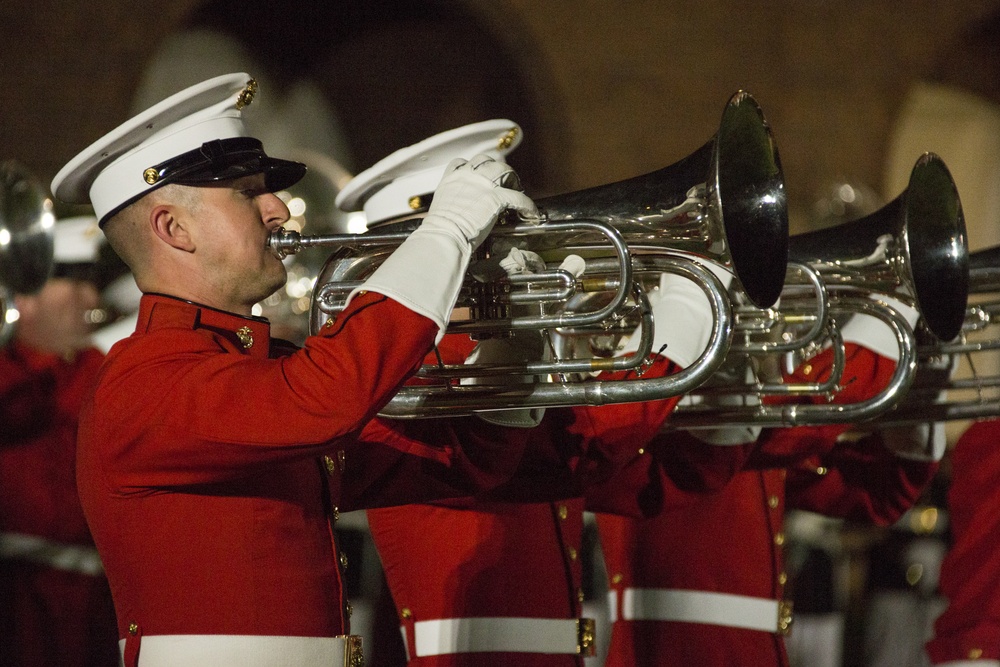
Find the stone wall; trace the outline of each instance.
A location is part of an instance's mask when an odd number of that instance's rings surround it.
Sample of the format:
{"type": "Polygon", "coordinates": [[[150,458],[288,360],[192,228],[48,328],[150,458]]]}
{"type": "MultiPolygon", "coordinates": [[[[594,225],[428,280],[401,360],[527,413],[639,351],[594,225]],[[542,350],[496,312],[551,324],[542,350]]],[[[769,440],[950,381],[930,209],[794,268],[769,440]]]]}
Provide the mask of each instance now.
{"type": "MultiPolygon", "coordinates": [[[[807,225],[813,200],[828,183],[845,180],[881,189],[887,137],[904,92],[964,24],[1000,6],[997,0],[907,0],[889,3],[860,0],[779,0],[761,4],[724,0],[467,0],[464,4],[520,58],[533,90],[537,119],[525,141],[544,156],[545,172],[527,184],[529,191],[544,194],[598,184],[655,169],[689,154],[712,136],[728,96],[739,88],[751,91],[760,102],[774,130],[782,156],[795,229],[807,225]]],[[[0,158],[17,158],[47,180],[77,151],[127,117],[130,99],[145,60],[163,37],[179,26],[197,0],[150,4],[47,0],[8,0],[0,5],[0,158]]],[[[450,37],[404,25],[379,43],[376,54],[384,60],[378,77],[366,71],[364,48],[330,49],[317,77],[329,76],[331,95],[351,120],[345,124],[369,152],[357,168],[398,147],[390,142],[415,140],[446,128],[427,123],[425,112],[412,102],[426,86],[393,80],[393,62],[411,62],[413,52],[440,53],[443,60],[461,58],[462,49],[443,53],[450,37]],[[358,92],[359,75],[388,92],[378,96],[358,92]]],[[[263,27],[259,39],[269,40],[270,29],[263,27]]],[[[441,114],[440,123],[459,116],[441,114]]]]}

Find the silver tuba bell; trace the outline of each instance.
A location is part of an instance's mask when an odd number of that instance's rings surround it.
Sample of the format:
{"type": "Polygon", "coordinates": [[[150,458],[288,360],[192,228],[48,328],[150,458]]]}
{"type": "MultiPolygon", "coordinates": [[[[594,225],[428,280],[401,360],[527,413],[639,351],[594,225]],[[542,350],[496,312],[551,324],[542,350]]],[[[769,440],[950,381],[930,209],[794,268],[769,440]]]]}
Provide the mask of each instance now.
{"type": "MultiPolygon", "coordinates": [[[[700,384],[723,360],[732,336],[731,305],[718,280],[690,257],[697,256],[730,267],[752,301],[769,306],[781,292],[787,267],[787,209],[781,166],[772,134],[755,99],[741,91],[728,100],[716,136],[684,160],[649,174],[593,188],[536,200],[542,220],[499,223],[478,251],[478,260],[503,257],[512,246],[540,254],[549,267],[526,282],[476,274],[483,262],[474,261],[455,309],[470,314],[449,326],[449,333],[466,332],[475,337],[504,336],[517,329],[551,330],[580,327],[615,331],[632,311],[643,312],[645,297],[633,271],[643,274],[671,271],[694,281],[704,290],[717,320],[706,352],[690,369],[659,381],[541,381],[496,389],[486,386],[404,387],[382,412],[385,417],[415,417],[464,414],[477,410],[566,405],[590,405],[647,400],[685,393],[700,384]],[[556,268],[569,253],[586,258],[587,270],[580,278],[556,268]],[[597,305],[583,312],[570,305],[583,301],[597,305]]],[[[318,244],[337,248],[317,278],[311,326],[313,332],[341,310],[347,297],[419,223],[418,217],[379,226],[366,234],[308,237],[278,230],[271,237],[271,247],[280,255],[318,244]]],[[[476,369],[474,365],[445,369],[453,383],[495,372],[561,378],[563,374],[630,368],[642,362],[642,352],[634,358],[564,359],[520,369],[476,369]]],[[[442,368],[426,367],[420,372],[442,380],[442,368]]]]}
{"type": "Polygon", "coordinates": [[[0,347],[12,336],[17,315],[13,302],[13,293],[31,293],[41,288],[49,277],[53,262],[53,203],[37,179],[21,165],[14,161],[0,162],[0,347]]]}
{"type": "MultiPolygon", "coordinates": [[[[907,189],[893,201],[869,215],[830,228],[793,236],[788,244],[792,264],[801,263],[818,272],[830,299],[831,322],[830,333],[836,360],[833,376],[840,374],[842,353],[837,320],[862,312],[880,319],[892,329],[899,346],[899,361],[887,387],[878,395],[859,404],[768,404],[764,396],[794,393],[800,396],[830,397],[836,386],[819,387],[815,390],[790,392],[784,387],[757,383],[734,390],[732,382],[723,391],[728,394],[740,391],[745,400],[719,408],[705,404],[679,407],[670,421],[675,428],[716,428],[719,424],[734,425],[783,426],[831,423],[856,423],[882,416],[905,401],[916,376],[918,351],[914,333],[897,311],[870,297],[885,294],[916,308],[927,325],[920,330],[939,341],[952,340],[962,327],[969,288],[969,259],[962,206],[954,183],[942,159],[928,152],[916,160],[907,189]]],[[[787,306],[784,295],[779,312],[787,306]]]]}

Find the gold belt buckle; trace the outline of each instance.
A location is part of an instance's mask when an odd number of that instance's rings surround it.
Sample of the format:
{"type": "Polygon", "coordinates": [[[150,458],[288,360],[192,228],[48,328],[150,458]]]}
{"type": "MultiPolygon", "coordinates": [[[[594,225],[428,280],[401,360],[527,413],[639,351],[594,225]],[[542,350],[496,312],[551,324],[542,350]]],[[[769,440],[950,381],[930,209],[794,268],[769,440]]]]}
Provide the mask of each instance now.
{"type": "Polygon", "coordinates": [[[587,618],[581,618],[577,620],[577,653],[582,656],[587,657],[592,657],[596,656],[595,627],[595,620],[587,618]]]}
{"type": "Polygon", "coordinates": [[[344,663],[345,667],[364,667],[365,663],[362,644],[362,636],[358,635],[347,635],[342,637],[344,638],[344,663]]]}
{"type": "Polygon", "coordinates": [[[788,600],[780,600],[778,612],[778,633],[782,636],[789,636],[793,622],[793,602],[788,600]]]}

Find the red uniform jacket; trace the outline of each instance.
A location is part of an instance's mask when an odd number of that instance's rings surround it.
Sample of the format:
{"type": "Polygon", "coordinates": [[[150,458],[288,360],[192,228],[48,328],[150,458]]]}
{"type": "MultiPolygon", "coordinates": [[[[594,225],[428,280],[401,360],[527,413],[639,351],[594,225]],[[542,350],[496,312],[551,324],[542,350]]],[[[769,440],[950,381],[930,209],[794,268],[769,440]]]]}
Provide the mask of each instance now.
{"type": "Polygon", "coordinates": [[[331,524],[345,471],[355,471],[343,504],[356,507],[364,493],[376,498],[399,482],[418,492],[427,478],[468,462],[454,438],[449,449],[416,448],[393,427],[370,421],[433,345],[436,329],[431,321],[382,296],[365,293],[299,352],[272,346],[266,321],[241,317],[162,296],[143,296],[136,334],[112,347],[81,418],[78,478],[82,502],[111,583],[127,665],[135,665],[140,650],[170,660],[175,645],[245,650],[247,646],[279,646],[285,664],[318,664],[308,651],[330,645],[320,640],[348,633],[341,578],[331,524]],[[413,450],[433,457],[426,460],[407,455],[413,450]]]}
{"type": "MultiPolygon", "coordinates": [[[[933,475],[937,465],[899,459],[877,444],[834,443],[848,425],[768,430],[762,434],[744,469],[716,493],[692,493],[688,504],[645,520],[606,515],[597,516],[610,584],[613,625],[607,667],[646,665],[788,665],[781,633],[790,616],[782,604],[784,585],[782,516],[787,506],[838,516],[888,523],[895,520],[916,498],[933,475]]],[[[838,400],[860,400],[887,383],[895,365],[863,349],[851,345],[844,377],[848,388],[838,400]]],[[[812,362],[807,378],[827,373],[827,355],[812,362]]],[[[682,459],[691,446],[683,440],[674,455],[682,459]]]]}
{"type": "Polygon", "coordinates": [[[4,664],[109,667],[117,663],[117,634],[110,592],[79,501],[75,477],[76,439],[79,414],[84,395],[90,390],[103,356],[98,350],[84,350],[69,362],[54,354],[40,352],[15,340],[0,351],[0,601],[0,655],[4,664]]]}
{"type": "Polygon", "coordinates": [[[974,423],[964,432],[951,453],[951,479],[948,495],[952,544],[942,564],[939,589],[949,605],[934,623],[935,636],[925,646],[933,664],[946,664],[951,661],[985,660],[1000,661],[1000,536],[1000,446],[1000,421],[990,420],[974,423]]]}
{"type": "MultiPolygon", "coordinates": [[[[566,467],[523,464],[511,483],[490,492],[485,499],[369,510],[368,520],[397,609],[410,667],[453,667],[515,664],[536,667],[583,666],[583,657],[579,653],[583,596],[580,560],[585,489],[595,489],[593,503],[638,515],[658,513],[685,495],[677,490],[657,449],[645,447],[676,405],[678,398],[642,403],[548,411],[540,427],[529,430],[534,439],[554,443],[554,450],[564,452],[566,467]],[[572,481],[552,473],[572,468],[572,481]],[[560,501],[530,502],[554,497],[568,498],[560,501]],[[499,502],[495,499],[525,501],[517,503],[499,502]]],[[[670,361],[660,358],[644,375],[655,378],[671,371],[670,361]]],[[[740,448],[719,448],[741,455],[740,448]]],[[[528,453],[550,450],[533,446],[528,453]]],[[[529,429],[510,429],[524,434],[529,429]]],[[[609,379],[623,379],[622,373],[609,379]]]]}

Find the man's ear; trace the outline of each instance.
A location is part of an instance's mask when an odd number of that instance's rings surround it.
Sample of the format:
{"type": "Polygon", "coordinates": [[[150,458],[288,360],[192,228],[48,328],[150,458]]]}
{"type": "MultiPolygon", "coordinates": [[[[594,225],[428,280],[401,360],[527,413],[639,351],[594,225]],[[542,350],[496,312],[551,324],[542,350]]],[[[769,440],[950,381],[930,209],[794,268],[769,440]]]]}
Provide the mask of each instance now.
{"type": "Polygon", "coordinates": [[[149,213],[149,223],[154,234],[164,242],[173,247],[186,252],[194,252],[195,245],[186,221],[183,217],[178,207],[170,204],[160,204],[153,207],[149,213]]]}

